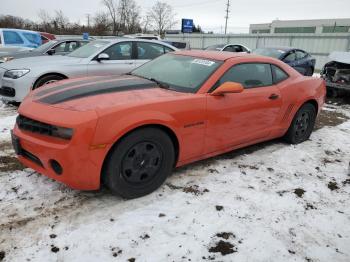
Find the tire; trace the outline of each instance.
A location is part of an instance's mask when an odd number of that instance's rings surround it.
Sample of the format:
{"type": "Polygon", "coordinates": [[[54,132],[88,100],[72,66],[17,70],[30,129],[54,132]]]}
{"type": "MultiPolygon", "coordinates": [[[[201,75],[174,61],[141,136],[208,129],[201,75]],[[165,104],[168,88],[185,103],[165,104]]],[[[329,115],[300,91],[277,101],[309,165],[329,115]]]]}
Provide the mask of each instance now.
{"type": "Polygon", "coordinates": [[[45,85],[55,82],[65,79],[64,77],[57,75],[48,75],[46,76],[45,76],[39,79],[35,84],[33,88],[33,90],[45,85]]]}
{"type": "Polygon", "coordinates": [[[173,143],[169,136],[161,130],[156,128],[142,128],[131,133],[122,139],[111,151],[106,161],[102,176],[104,184],[110,189],[113,194],[117,194],[127,199],[131,199],[141,197],[151,193],[161,186],[172,171],[175,160],[175,152],[173,143]]]}
{"type": "Polygon", "coordinates": [[[298,144],[303,142],[309,139],[314,128],[317,114],[315,106],[309,103],[307,103],[302,106],[296,114],[284,138],[288,143],[293,144],[298,144]]]}

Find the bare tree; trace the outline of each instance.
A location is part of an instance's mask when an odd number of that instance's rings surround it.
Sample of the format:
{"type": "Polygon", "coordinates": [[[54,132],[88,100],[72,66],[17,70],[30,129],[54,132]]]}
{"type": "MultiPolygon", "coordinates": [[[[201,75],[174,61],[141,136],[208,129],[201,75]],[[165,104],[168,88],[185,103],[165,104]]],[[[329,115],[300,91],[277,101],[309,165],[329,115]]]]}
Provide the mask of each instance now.
{"type": "Polygon", "coordinates": [[[147,14],[142,20],[141,24],[142,28],[142,33],[146,33],[150,30],[149,29],[151,22],[151,17],[147,14]]]}
{"type": "Polygon", "coordinates": [[[110,25],[109,14],[104,12],[97,12],[93,18],[93,24],[94,22],[93,28],[94,34],[99,35],[103,35],[108,34],[109,27],[110,25]]]}
{"type": "Polygon", "coordinates": [[[116,35],[118,31],[118,1],[116,0],[102,0],[102,4],[108,9],[108,12],[110,16],[112,23],[113,36],[114,35],[116,35]]]}
{"type": "Polygon", "coordinates": [[[49,32],[51,28],[52,18],[49,13],[45,10],[44,9],[40,9],[37,14],[40,20],[40,23],[42,27],[45,32],[49,32]]]}
{"type": "Polygon", "coordinates": [[[162,35],[166,32],[164,31],[171,28],[176,24],[175,19],[175,14],[172,7],[168,4],[164,2],[157,1],[153,7],[151,9],[148,14],[149,17],[154,29],[160,34],[158,35],[162,35]]]}
{"type": "Polygon", "coordinates": [[[55,10],[55,16],[53,18],[53,22],[55,29],[59,30],[63,30],[67,27],[69,27],[69,18],[65,16],[62,10],[55,10]]]}

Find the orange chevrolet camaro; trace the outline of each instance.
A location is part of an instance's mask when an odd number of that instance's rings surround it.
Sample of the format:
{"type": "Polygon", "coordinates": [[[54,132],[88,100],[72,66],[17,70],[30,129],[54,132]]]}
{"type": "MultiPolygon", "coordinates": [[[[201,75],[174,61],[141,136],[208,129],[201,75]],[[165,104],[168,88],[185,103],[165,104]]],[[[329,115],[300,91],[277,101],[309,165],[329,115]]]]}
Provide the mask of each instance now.
{"type": "Polygon", "coordinates": [[[209,51],[183,51],[164,55],[123,76],[95,77],[67,80],[45,86],[34,91],[21,104],[15,127],[12,133],[12,139],[15,150],[23,164],[47,176],[78,190],[98,190],[103,182],[112,192],[127,198],[135,198],[151,193],[161,185],[174,168],[236,149],[275,138],[284,137],[287,142],[294,144],[300,143],[308,139],[314,128],[315,120],[325,101],[326,88],[323,80],[303,76],[287,65],[275,59],[247,54],[209,51]]]}

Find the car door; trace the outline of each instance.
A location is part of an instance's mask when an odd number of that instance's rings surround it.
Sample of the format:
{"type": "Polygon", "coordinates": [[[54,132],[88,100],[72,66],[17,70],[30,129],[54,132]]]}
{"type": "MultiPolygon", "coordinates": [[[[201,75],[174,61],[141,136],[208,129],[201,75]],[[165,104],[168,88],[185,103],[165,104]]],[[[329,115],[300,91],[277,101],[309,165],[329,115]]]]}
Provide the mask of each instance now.
{"type": "Polygon", "coordinates": [[[297,64],[297,59],[295,50],[291,50],[293,51],[289,51],[282,60],[284,62],[289,65],[295,69],[299,72],[300,69],[297,64]]]}
{"type": "Polygon", "coordinates": [[[299,50],[296,51],[296,56],[295,69],[299,72],[304,75],[306,75],[308,71],[308,69],[310,70],[311,66],[312,68],[311,62],[309,58],[309,56],[306,52],[299,50]]]}
{"type": "Polygon", "coordinates": [[[174,51],[170,48],[166,46],[161,45],[157,43],[136,41],[138,42],[133,43],[135,44],[136,58],[135,63],[135,67],[138,67],[149,61],[154,59],[166,53],[174,51]]]}
{"type": "Polygon", "coordinates": [[[108,55],[109,59],[108,60],[98,61],[96,56],[88,65],[88,75],[97,75],[101,76],[108,75],[116,75],[123,74],[127,73],[131,71],[135,68],[135,62],[133,52],[133,45],[131,41],[126,42],[120,42],[109,47],[99,54],[105,53],[104,54],[108,55]]]}
{"type": "Polygon", "coordinates": [[[244,92],[237,94],[228,94],[224,96],[207,96],[207,120],[206,147],[207,153],[212,153],[211,149],[225,148],[246,143],[255,140],[263,139],[268,136],[275,125],[282,105],[282,101],[280,91],[273,83],[273,78],[270,64],[260,63],[244,63],[235,65],[225,73],[211,91],[215,90],[215,88],[226,82],[237,82],[242,84],[244,88],[244,92]]]}

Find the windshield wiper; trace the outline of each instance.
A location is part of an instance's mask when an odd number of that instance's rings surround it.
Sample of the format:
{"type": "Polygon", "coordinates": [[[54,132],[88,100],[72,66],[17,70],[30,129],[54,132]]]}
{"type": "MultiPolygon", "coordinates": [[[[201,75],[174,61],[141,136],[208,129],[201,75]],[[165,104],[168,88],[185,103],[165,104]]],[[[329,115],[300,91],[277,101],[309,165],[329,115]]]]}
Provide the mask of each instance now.
{"type": "Polygon", "coordinates": [[[160,88],[169,90],[170,88],[171,87],[167,84],[163,83],[158,80],[154,78],[150,78],[147,80],[149,80],[156,83],[160,88]]]}

